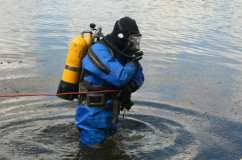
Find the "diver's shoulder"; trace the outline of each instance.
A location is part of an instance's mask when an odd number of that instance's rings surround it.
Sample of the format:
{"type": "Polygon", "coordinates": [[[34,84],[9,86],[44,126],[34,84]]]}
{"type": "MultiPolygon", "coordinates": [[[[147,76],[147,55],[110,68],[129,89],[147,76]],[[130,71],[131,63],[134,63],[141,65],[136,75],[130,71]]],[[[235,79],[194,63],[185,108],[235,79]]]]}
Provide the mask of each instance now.
{"type": "Polygon", "coordinates": [[[110,54],[109,50],[105,45],[100,43],[97,43],[91,46],[93,51],[94,52],[96,53],[94,54],[110,54]]]}

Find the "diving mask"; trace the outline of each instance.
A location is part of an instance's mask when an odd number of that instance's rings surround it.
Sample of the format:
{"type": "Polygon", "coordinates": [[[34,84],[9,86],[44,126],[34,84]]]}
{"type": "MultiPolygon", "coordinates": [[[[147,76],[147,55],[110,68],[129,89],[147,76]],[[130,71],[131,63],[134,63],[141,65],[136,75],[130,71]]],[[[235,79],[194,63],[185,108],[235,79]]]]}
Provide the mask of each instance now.
{"type": "Polygon", "coordinates": [[[129,50],[130,49],[134,51],[139,51],[140,49],[140,44],[142,36],[141,34],[133,34],[129,36],[128,39],[128,46],[130,46],[129,50]]]}

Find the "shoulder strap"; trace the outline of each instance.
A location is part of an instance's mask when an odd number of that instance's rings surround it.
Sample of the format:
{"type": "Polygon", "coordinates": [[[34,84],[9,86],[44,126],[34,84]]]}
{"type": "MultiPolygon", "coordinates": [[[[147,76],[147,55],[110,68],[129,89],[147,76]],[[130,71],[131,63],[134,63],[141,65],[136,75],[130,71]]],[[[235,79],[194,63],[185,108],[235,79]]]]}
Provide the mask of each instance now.
{"type": "Polygon", "coordinates": [[[88,54],[87,52],[88,56],[88,57],[97,68],[101,71],[108,75],[110,73],[110,69],[107,68],[102,62],[92,49],[92,47],[89,47],[88,50],[88,54]]]}

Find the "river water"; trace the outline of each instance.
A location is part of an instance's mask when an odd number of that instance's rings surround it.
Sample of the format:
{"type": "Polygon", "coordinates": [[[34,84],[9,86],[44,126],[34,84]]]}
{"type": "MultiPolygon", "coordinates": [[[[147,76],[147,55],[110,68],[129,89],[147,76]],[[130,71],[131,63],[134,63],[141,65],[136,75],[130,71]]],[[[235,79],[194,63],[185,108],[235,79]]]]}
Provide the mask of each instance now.
{"type": "Polygon", "coordinates": [[[165,0],[161,1],[141,0],[106,1],[84,0],[55,1],[47,0],[0,0],[0,95],[15,94],[55,93],[62,75],[69,46],[72,39],[79,35],[82,30],[89,30],[89,23],[95,23],[103,29],[104,34],[110,33],[116,20],[124,16],[135,18],[143,35],[141,47],[144,53],[141,63],[143,67],[145,76],[145,84],[131,97],[136,104],[126,115],[124,119],[120,116],[120,126],[118,132],[108,137],[104,144],[98,147],[85,147],[79,141],[79,134],[74,125],[75,111],[77,107],[77,102],[68,102],[55,97],[34,97],[0,98],[0,159],[121,159],[158,159],[193,159],[197,160],[212,159],[239,160],[242,156],[242,24],[242,0],[165,0]]]}

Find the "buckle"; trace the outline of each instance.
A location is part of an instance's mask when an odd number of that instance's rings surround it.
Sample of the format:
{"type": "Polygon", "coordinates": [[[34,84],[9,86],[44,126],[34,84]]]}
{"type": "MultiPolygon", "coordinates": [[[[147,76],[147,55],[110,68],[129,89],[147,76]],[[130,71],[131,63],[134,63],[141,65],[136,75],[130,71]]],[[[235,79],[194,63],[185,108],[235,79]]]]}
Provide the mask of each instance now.
{"type": "Polygon", "coordinates": [[[105,105],[105,95],[103,94],[87,94],[86,97],[87,105],[90,106],[96,106],[94,105],[98,106],[101,105],[105,105]]]}

